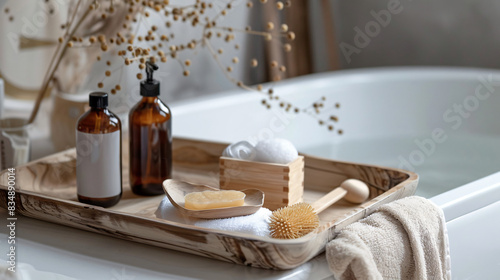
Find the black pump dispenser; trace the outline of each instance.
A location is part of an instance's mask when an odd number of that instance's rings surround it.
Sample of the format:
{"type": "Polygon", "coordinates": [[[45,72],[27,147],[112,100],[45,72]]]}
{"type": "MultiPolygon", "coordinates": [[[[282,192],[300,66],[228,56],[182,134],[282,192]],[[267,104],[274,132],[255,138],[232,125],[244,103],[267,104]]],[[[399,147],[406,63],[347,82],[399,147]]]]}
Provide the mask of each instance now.
{"type": "Polygon", "coordinates": [[[140,93],[142,96],[149,97],[154,97],[159,95],[160,93],[160,82],[157,80],[153,79],[153,75],[154,71],[158,70],[158,66],[156,64],[148,62],[146,62],[146,69],[147,79],[143,81],[141,81],[140,86],[140,93]]]}

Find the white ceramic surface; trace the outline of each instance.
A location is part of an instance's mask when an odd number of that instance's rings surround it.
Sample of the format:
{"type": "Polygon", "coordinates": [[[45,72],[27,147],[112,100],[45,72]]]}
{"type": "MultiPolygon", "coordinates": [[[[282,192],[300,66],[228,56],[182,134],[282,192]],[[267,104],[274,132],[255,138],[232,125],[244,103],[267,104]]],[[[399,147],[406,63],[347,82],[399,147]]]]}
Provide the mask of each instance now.
{"type": "MultiPolygon", "coordinates": [[[[500,223],[496,217],[498,212],[498,185],[492,184],[498,175],[463,188],[458,187],[496,172],[500,171],[500,124],[497,120],[500,116],[500,97],[498,91],[500,71],[473,69],[427,68],[398,68],[394,69],[372,69],[321,74],[283,82],[274,91],[290,101],[306,100],[311,102],[326,94],[328,104],[341,103],[341,108],[333,112],[341,119],[335,126],[344,130],[344,135],[339,136],[318,125],[317,121],[304,115],[285,114],[280,111],[266,110],[260,103],[262,96],[242,91],[221,94],[215,99],[203,99],[170,105],[174,116],[174,135],[230,142],[263,138],[270,135],[290,139],[299,151],[337,159],[399,167],[414,154],[414,167],[421,177],[418,194],[429,198],[439,194],[435,202],[442,206],[450,217],[448,222],[452,257],[452,271],[454,279],[493,279],[486,276],[498,275],[498,230],[500,223]],[[456,105],[471,109],[461,114],[455,111],[456,105]],[[490,96],[474,94],[479,87],[481,94],[491,91],[490,96]],[[453,208],[467,211],[450,212],[453,208]],[[473,254],[473,263],[467,264],[471,259],[469,254],[473,254]],[[421,153],[423,160],[415,161],[421,153]],[[461,198],[471,192],[467,199],[461,198]]],[[[330,275],[323,255],[293,270],[283,272],[254,269],[147,246],[21,217],[17,228],[19,261],[33,265],[36,269],[54,272],[81,279],[327,279],[330,275]]],[[[8,233],[6,227],[0,227],[0,250],[4,248],[8,233]]],[[[6,221],[6,212],[0,211],[0,220],[6,221]]]]}
{"type": "Polygon", "coordinates": [[[447,223],[450,244],[452,273],[453,279],[475,279],[479,280],[488,279],[499,279],[500,271],[500,258],[498,253],[500,252],[500,242],[497,240],[500,235],[500,223],[498,217],[500,210],[500,200],[494,203],[459,217],[447,223]]]}
{"type": "Polygon", "coordinates": [[[449,235],[452,273],[454,279],[497,279],[500,274],[500,258],[498,254],[500,250],[500,242],[498,238],[500,234],[500,223],[498,217],[500,210],[500,172],[491,175],[434,197],[430,199],[443,209],[447,223],[447,227],[449,235]]]}
{"type": "Polygon", "coordinates": [[[500,172],[498,172],[447,192],[431,198],[431,200],[443,209],[447,222],[457,219],[472,212],[479,210],[484,207],[497,202],[500,201],[500,172]]]}

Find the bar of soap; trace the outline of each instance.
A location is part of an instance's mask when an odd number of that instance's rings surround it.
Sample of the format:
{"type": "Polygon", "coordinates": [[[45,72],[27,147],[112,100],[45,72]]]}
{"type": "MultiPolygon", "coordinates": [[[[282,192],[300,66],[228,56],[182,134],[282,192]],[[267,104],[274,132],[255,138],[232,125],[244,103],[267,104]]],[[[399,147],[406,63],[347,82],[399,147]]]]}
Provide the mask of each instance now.
{"type": "Polygon", "coordinates": [[[212,191],[194,192],[190,193],[185,196],[185,208],[192,210],[204,210],[209,209],[231,207],[240,206],[244,205],[245,193],[240,191],[230,190],[223,190],[221,191],[212,191]]]}

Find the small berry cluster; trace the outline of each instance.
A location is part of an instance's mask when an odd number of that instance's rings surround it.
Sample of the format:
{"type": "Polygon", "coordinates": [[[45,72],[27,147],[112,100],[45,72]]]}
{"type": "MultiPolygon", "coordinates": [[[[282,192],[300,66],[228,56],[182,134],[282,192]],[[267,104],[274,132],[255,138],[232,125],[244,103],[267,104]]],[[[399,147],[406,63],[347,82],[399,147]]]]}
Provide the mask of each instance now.
{"type": "MultiPolygon", "coordinates": [[[[279,45],[284,53],[292,51],[292,44],[296,36],[286,23],[280,22],[284,16],[278,16],[273,20],[266,22],[260,30],[254,30],[251,25],[241,29],[230,26],[224,26],[223,18],[235,9],[235,5],[246,5],[237,0],[204,1],[200,0],[181,1],[174,5],[168,0],[74,0],[74,5],[70,5],[68,21],[62,25],[63,35],[59,38],[56,54],[53,58],[50,69],[41,91],[45,93],[51,82],[55,81],[56,71],[63,57],[69,49],[87,48],[92,49],[98,63],[105,63],[105,71],[101,80],[97,82],[97,87],[105,89],[115,95],[122,87],[114,75],[120,80],[124,67],[137,67],[137,79],[142,80],[146,61],[166,63],[173,60],[181,66],[183,76],[190,76],[189,68],[196,62],[192,56],[200,48],[206,48],[228,80],[240,88],[256,91],[266,96],[262,103],[266,108],[271,108],[273,103],[278,103],[280,108],[288,112],[304,112],[317,119],[320,125],[326,125],[330,131],[334,130],[332,122],[338,122],[336,115],[324,120],[321,116],[324,99],[305,108],[300,108],[282,99],[274,91],[271,84],[266,90],[262,84],[251,86],[246,84],[239,78],[234,78],[234,70],[237,64],[248,63],[249,67],[259,71],[264,68],[272,73],[272,81],[277,82],[286,77],[287,67],[271,57],[270,62],[260,63],[256,57],[244,62],[239,56],[231,55],[230,59],[223,59],[225,52],[224,47],[215,48],[216,43],[221,42],[238,51],[241,46],[234,41],[237,36],[256,36],[262,38],[265,43],[279,45]],[[191,26],[198,31],[195,38],[177,38],[173,29],[177,24],[191,26]],[[104,58],[106,53],[120,58],[122,63],[117,64],[104,58]]],[[[262,5],[263,9],[273,9],[273,13],[278,14],[291,7],[291,1],[267,0],[247,0],[246,7],[251,10],[256,5],[262,5]]],[[[9,15],[9,9],[5,8],[4,12],[9,15]]]]}

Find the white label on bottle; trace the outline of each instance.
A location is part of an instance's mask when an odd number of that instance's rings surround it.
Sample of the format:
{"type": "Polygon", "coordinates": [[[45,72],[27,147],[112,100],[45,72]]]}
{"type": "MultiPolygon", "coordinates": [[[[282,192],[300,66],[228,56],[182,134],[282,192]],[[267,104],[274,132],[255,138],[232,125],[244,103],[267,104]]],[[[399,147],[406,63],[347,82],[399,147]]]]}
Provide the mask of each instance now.
{"type": "Polygon", "coordinates": [[[116,196],[120,194],[122,185],[121,184],[120,137],[120,131],[104,134],[91,134],[77,131],[76,136],[77,166],[77,192],[79,195],[91,198],[103,198],[116,196]]]}

